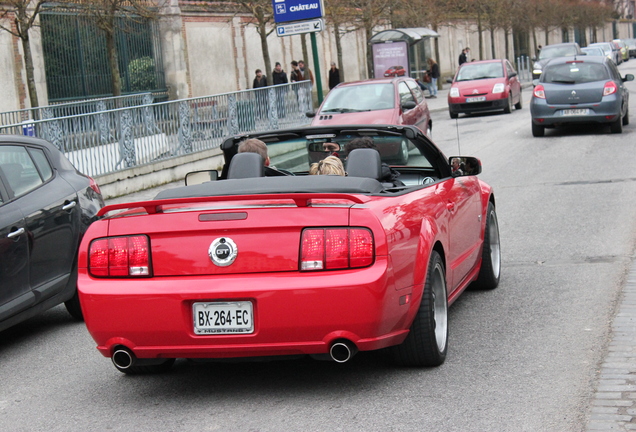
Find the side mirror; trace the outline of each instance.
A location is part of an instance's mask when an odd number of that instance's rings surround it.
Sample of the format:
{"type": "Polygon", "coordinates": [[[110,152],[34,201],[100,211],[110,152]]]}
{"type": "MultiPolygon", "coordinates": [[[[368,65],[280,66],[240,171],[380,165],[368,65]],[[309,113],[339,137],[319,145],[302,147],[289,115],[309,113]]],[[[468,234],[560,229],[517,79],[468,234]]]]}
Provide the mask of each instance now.
{"type": "Polygon", "coordinates": [[[515,77],[519,74],[516,72],[512,72],[509,76],[509,78],[515,77]]]}
{"type": "Polygon", "coordinates": [[[482,171],[481,161],[477,158],[473,157],[461,156],[453,156],[449,158],[449,163],[451,167],[453,177],[476,175],[480,174],[482,171]]]}
{"type": "Polygon", "coordinates": [[[316,114],[315,112],[307,112],[305,113],[306,117],[310,118],[314,118],[316,114]]]}
{"type": "Polygon", "coordinates": [[[187,173],[185,177],[185,184],[186,186],[199,184],[211,181],[215,181],[218,180],[218,171],[214,170],[205,170],[192,172],[187,173]]]}
{"type": "Polygon", "coordinates": [[[624,82],[629,81],[633,81],[634,79],[634,75],[632,74],[626,74],[624,78],[621,80],[624,82]]]}
{"type": "Polygon", "coordinates": [[[409,110],[414,108],[418,105],[413,101],[407,101],[403,103],[402,102],[401,106],[403,110],[409,110]]]}

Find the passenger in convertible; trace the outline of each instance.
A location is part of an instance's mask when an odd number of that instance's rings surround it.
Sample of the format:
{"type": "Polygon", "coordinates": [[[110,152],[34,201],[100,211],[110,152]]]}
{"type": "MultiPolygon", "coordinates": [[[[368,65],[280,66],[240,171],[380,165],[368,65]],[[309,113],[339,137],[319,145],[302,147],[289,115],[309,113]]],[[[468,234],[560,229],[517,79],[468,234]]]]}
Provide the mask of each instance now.
{"type": "MultiPolygon", "coordinates": [[[[385,163],[381,163],[382,173],[382,177],[378,180],[384,183],[392,183],[396,186],[405,186],[398,178],[401,174],[385,163]]],[[[347,144],[346,148],[348,153],[356,149],[363,148],[370,148],[378,151],[377,145],[374,142],[372,138],[367,136],[363,136],[352,140],[347,144]]]]}
{"type": "Polygon", "coordinates": [[[344,167],[342,161],[338,157],[334,156],[329,156],[324,159],[316,163],[314,163],[310,166],[309,173],[311,175],[335,175],[344,176],[346,175],[344,167]]]}

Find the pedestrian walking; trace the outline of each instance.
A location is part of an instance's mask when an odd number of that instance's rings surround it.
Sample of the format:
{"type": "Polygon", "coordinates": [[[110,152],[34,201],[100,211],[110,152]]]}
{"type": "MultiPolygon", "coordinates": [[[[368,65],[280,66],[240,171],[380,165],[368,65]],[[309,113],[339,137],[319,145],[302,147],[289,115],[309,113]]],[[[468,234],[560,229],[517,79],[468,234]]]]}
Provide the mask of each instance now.
{"type": "Polygon", "coordinates": [[[329,88],[330,90],[337,86],[340,82],[340,77],[339,70],[337,67],[335,62],[331,62],[331,66],[329,70],[329,88]]]}
{"type": "Polygon", "coordinates": [[[255,77],[253,83],[253,88],[255,89],[265,87],[267,86],[267,78],[264,74],[263,76],[261,69],[256,69],[255,73],[255,77]]]}
{"type": "Polygon", "coordinates": [[[468,55],[470,51],[470,49],[471,48],[467,47],[463,49],[462,52],[459,57],[459,64],[460,66],[468,61],[468,55]]]}
{"type": "Polygon", "coordinates": [[[287,75],[282,68],[281,64],[279,62],[275,62],[275,67],[272,73],[273,83],[275,85],[288,83],[288,80],[287,75]]]}
{"type": "Polygon", "coordinates": [[[427,86],[430,93],[430,98],[436,98],[438,89],[437,88],[437,82],[440,75],[440,71],[438,63],[432,58],[428,58],[427,62],[428,66],[427,74],[428,74],[430,78],[430,82],[427,83],[427,86]]]}
{"type": "Polygon", "coordinates": [[[299,60],[298,63],[299,68],[305,80],[309,80],[311,83],[311,87],[313,87],[314,81],[314,77],[312,72],[309,68],[305,66],[305,64],[304,60],[299,60]]]}
{"type": "MultiPolygon", "coordinates": [[[[280,118],[285,117],[285,98],[288,90],[287,86],[280,86],[276,88],[276,97],[277,117],[280,118]]],[[[274,85],[287,84],[288,80],[287,75],[282,68],[280,62],[276,62],[275,67],[272,73],[273,83],[274,85]]]]}
{"type": "Polygon", "coordinates": [[[299,82],[304,80],[303,74],[299,67],[299,63],[297,61],[293,60],[291,63],[292,72],[291,70],[290,75],[290,82],[294,83],[295,82],[299,82]]]}
{"type": "Polygon", "coordinates": [[[255,77],[253,83],[253,89],[255,89],[255,93],[256,111],[258,117],[260,118],[264,117],[267,112],[267,90],[264,88],[267,87],[267,77],[262,73],[261,69],[256,69],[255,73],[255,77]]]}

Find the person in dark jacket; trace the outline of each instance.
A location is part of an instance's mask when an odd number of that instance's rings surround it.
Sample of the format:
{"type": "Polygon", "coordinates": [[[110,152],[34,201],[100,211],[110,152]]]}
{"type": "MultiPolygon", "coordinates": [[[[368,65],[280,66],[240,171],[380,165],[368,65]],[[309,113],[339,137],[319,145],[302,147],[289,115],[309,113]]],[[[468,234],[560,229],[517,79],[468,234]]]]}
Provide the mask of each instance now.
{"type": "Polygon", "coordinates": [[[337,86],[340,82],[340,77],[339,70],[336,66],[336,62],[331,62],[331,67],[329,71],[329,88],[330,90],[337,86]]]}
{"type": "Polygon", "coordinates": [[[462,52],[459,57],[459,61],[458,61],[460,66],[468,61],[468,55],[470,51],[470,49],[471,48],[467,47],[463,49],[462,52]]]}
{"type": "Polygon", "coordinates": [[[253,82],[253,88],[255,89],[265,87],[267,86],[267,78],[264,74],[263,76],[261,69],[256,69],[255,74],[256,75],[253,82]]]}
{"type": "MultiPolygon", "coordinates": [[[[276,88],[277,110],[277,118],[285,117],[285,97],[288,90],[287,86],[283,86],[276,88]]],[[[273,85],[287,84],[288,82],[287,74],[284,72],[280,63],[276,61],[275,67],[272,73],[273,85]]]]}
{"type": "Polygon", "coordinates": [[[281,84],[285,84],[289,82],[287,76],[287,75],[282,68],[281,64],[279,62],[275,62],[275,67],[272,73],[273,83],[275,85],[281,84]]]}
{"type": "Polygon", "coordinates": [[[261,69],[256,69],[255,73],[256,75],[253,82],[253,89],[257,89],[262,88],[264,90],[259,90],[255,92],[256,108],[256,112],[259,118],[264,117],[267,112],[267,90],[264,89],[267,85],[267,77],[263,75],[261,69]]]}
{"type": "Polygon", "coordinates": [[[428,68],[427,73],[430,77],[430,81],[431,82],[427,83],[431,98],[436,98],[438,89],[437,84],[438,79],[440,76],[440,71],[438,63],[432,58],[428,58],[427,62],[428,64],[428,68]]]}

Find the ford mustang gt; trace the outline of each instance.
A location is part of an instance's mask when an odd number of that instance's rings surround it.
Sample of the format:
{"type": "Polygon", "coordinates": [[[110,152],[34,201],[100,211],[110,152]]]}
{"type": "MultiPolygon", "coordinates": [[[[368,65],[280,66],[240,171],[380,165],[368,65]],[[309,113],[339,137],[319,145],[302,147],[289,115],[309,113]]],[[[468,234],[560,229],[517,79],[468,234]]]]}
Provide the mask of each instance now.
{"type": "Polygon", "coordinates": [[[230,137],[221,146],[226,161],[221,174],[213,171],[202,176],[206,181],[160,192],[154,200],[105,206],[82,240],[79,258],[79,293],[86,324],[101,354],[111,358],[118,371],[131,374],[167,370],[176,358],[207,359],[310,355],[315,358],[346,362],[358,351],[387,350],[397,364],[411,366],[436,366],[445,362],[448,346],[448,307],[466,288],[494,289],[500,279],[500,241],[493,189],[476,176],[481,172],[481,161],[470,156],[447,157],[415,126],[346,125],[303,128],[230,137]],[[318,158],[311,152],[342,159],[347,175],[308,175],[310,163],[318,158]],[[240,144],[251,137],[266,144],[269,167],[261,154],[237,151],[240,144]],[[388,165],[395,158],[387,149],[409,148],[409,165],[388,165]]]}

